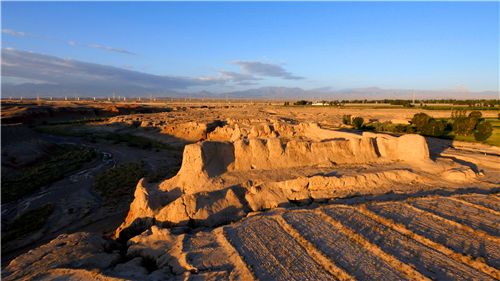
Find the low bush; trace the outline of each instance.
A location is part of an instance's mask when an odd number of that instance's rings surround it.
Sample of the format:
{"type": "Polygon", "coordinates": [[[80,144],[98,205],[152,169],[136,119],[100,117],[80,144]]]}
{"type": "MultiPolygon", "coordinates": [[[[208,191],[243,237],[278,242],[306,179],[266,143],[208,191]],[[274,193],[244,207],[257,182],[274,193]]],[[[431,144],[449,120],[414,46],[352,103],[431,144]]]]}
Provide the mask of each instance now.
{"type": "Polygon", "coordinates": [[[360,129],[362,128],[364,123],[364,119],[361,117],[355,117],[352,121],[352,125],[353,125],[355,129],[360,129]]]}

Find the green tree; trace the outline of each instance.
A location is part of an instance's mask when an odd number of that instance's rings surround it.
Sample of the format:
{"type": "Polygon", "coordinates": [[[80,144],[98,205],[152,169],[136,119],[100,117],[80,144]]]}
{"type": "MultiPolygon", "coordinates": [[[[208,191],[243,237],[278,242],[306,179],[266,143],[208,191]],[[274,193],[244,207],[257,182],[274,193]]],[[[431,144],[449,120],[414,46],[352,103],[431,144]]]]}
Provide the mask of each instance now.
{"type": "Polygon", "coordinates": [[[483,141],[489,138],[492,134],[493,129],[491,123],[489,122],[483,121],[478,124],[474,133],[475,140],[479,141],[483,141]]]}
{"type": "Polygon", "coordinates": [[[364,123],[364,119],[361,117],[355,117],[352,121],[352,123],[355,129],[361,129],[364,123]]]}
{"type": "Polygon", "coordinates": [[[418,113],[416,114],[415,114],[411,121],[411,123],[415,125],[417,129],[417,131],[421,132],[423,127],[433,118],[425,113],[418,113]]]}
{"type": "Polygon", "coordinates": [[[434,119],[430,119],[428,123],[423,126],[422,130],[422,134],[424,135],[438,137],[438,136],[442,136],[444,133],[445,128],[445,124],[442,122],[434,119]]]}
{"type": "Polygon", "coordinates": [[[306,100],[300,100],[296,102],[295,101],[294,105],[306,105],[311,104],[313,103],[306,100]]]}
{"type": "Polygon", "coordinates": [[[461,117],[454,120],[453,125],[453,131],[456,135],[467,136],[471,135],[474,131],[478,122],[478,119],[473,117],[461,117]]]}

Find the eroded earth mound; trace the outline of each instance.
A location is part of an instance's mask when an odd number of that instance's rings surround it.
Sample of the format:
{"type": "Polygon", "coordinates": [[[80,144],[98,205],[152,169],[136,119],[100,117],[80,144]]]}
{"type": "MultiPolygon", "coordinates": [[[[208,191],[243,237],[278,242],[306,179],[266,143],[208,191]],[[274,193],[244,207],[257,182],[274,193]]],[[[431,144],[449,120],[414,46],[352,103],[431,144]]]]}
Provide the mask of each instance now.
{"type": "MultiPolygon", "coordinates": [[[[383,134],[328,129],[316,123],[293,121],[277,118],[189,120],[182,122],[153,121],[141,120],[140,127],[156,127],[161,132],[186,141],[181,167],[177,175],[158,183],[149,183],[143,178],[137,185],[128,215],[112,239],[105,239],[96,234],[78,233],[62,236],[13,260],[3,271],[4,280],[31,279],[105,280],[110,279],[144,280],[333,280],[422,280],[426,279],[455,280],[498,280],[500,276],[500,215],[500,200],[498,196],[498,155],[465,152],[459,149],[444,149],[433,151],[424,137],[417,135],[394,136],[383,134]]],[[[111,123],[133,124],[121,116],[111,119],[111,123]]]]}

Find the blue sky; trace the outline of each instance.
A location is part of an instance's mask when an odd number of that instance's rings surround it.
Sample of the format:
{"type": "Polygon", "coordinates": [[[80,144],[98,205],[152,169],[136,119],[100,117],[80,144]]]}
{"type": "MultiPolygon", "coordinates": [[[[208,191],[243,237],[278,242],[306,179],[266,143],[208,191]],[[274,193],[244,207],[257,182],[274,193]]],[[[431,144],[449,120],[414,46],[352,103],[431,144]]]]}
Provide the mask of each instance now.
{"type": "MultiPolygon", "coordinates": [[[[44,69],[45,65],[41,66],[31,62],[54,64],[57,58],[86,63],[86,72],[95,64],[109,66],[106,75],[119,68],[127,70],[127,79],[133,79],[133,73],[148,74],[148,81],[159,77],[171,79],[183,78],[182,83],[168,88],[188,91],[201,90],[224,91],[269,86],[301,87],[307,89],[329,87],[336,89],[366,87],[375,87],[401,89],[449,89],[464,87],[472,91],[499,90],[499,2],[317,2],[313,3],[295,2],[203,3],[185,2],[2,2],[2,52],[5,63],[2,67],[4,81],[32,81],[58,83],[28,67],[44,69]],[[29,58],[30,54],[43,55],[43,62],[41,57],[29,58]],[[12,68],[22,64],[25,68],[12,68]]],[[[73,78],[84,75],[76,63],[70,67],[79,71],[73,78]]],[[[155,87],[167,82],[155,81],[155,87]]]]}

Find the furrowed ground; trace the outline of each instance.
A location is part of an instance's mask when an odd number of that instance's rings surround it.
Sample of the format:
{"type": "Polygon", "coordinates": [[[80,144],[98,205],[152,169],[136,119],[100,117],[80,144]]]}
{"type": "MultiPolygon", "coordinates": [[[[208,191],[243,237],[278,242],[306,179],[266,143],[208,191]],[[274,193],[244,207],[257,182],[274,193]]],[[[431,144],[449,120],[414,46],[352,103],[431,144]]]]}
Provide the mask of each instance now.
{"type": "MultiPolygon", "coordinates": [[[[394,201],[372,201],[364,203],[336,203],[284,209],[279,208],[269,212],[257,213],[238,222],[213,229],[201,229],[189,234],[175,235],[170,231],[156,227],[130,240],[128,251],[129,261],[103,271],[104,275],[135,280],[143,279],[154,280],[159,275],[188,280],[195,278],[225,280],[235,279],[252,280],[448,280],[498,280],[500,276],[500,238],[497,233],[490,231],[492,226],[498,226],[500,219],[496,211],[485,206],[494,206],[500,203],[498,193],[488,194],[469,193],[456,196],[434,196],[394,201]],[[148,271],[131,273],[137,260],[143,260],[136,268],[144,268],[144,259],[155,265],[148,271]],[[482,209],[483,213],[470,216],[475,207],[482,209]],[[488,221],[488,228],[484,223],[488,221]]],[[[44,261],[37,260],[43,253],[36,251],[29,257],[14,261],[8,268],[14,270],[16,264],[32,259],[34,269],[44,261]]],[[[59,269],[54,269],[36,276],[48,278],[68,274],[77,274],[73,271],[63,272],[59,269]]],[[[24,275],[9,275],[5,280],[13,280],[24,275]]],[[[51,253],[45,253],[44,259],[51,259],[51,253]]]]}

